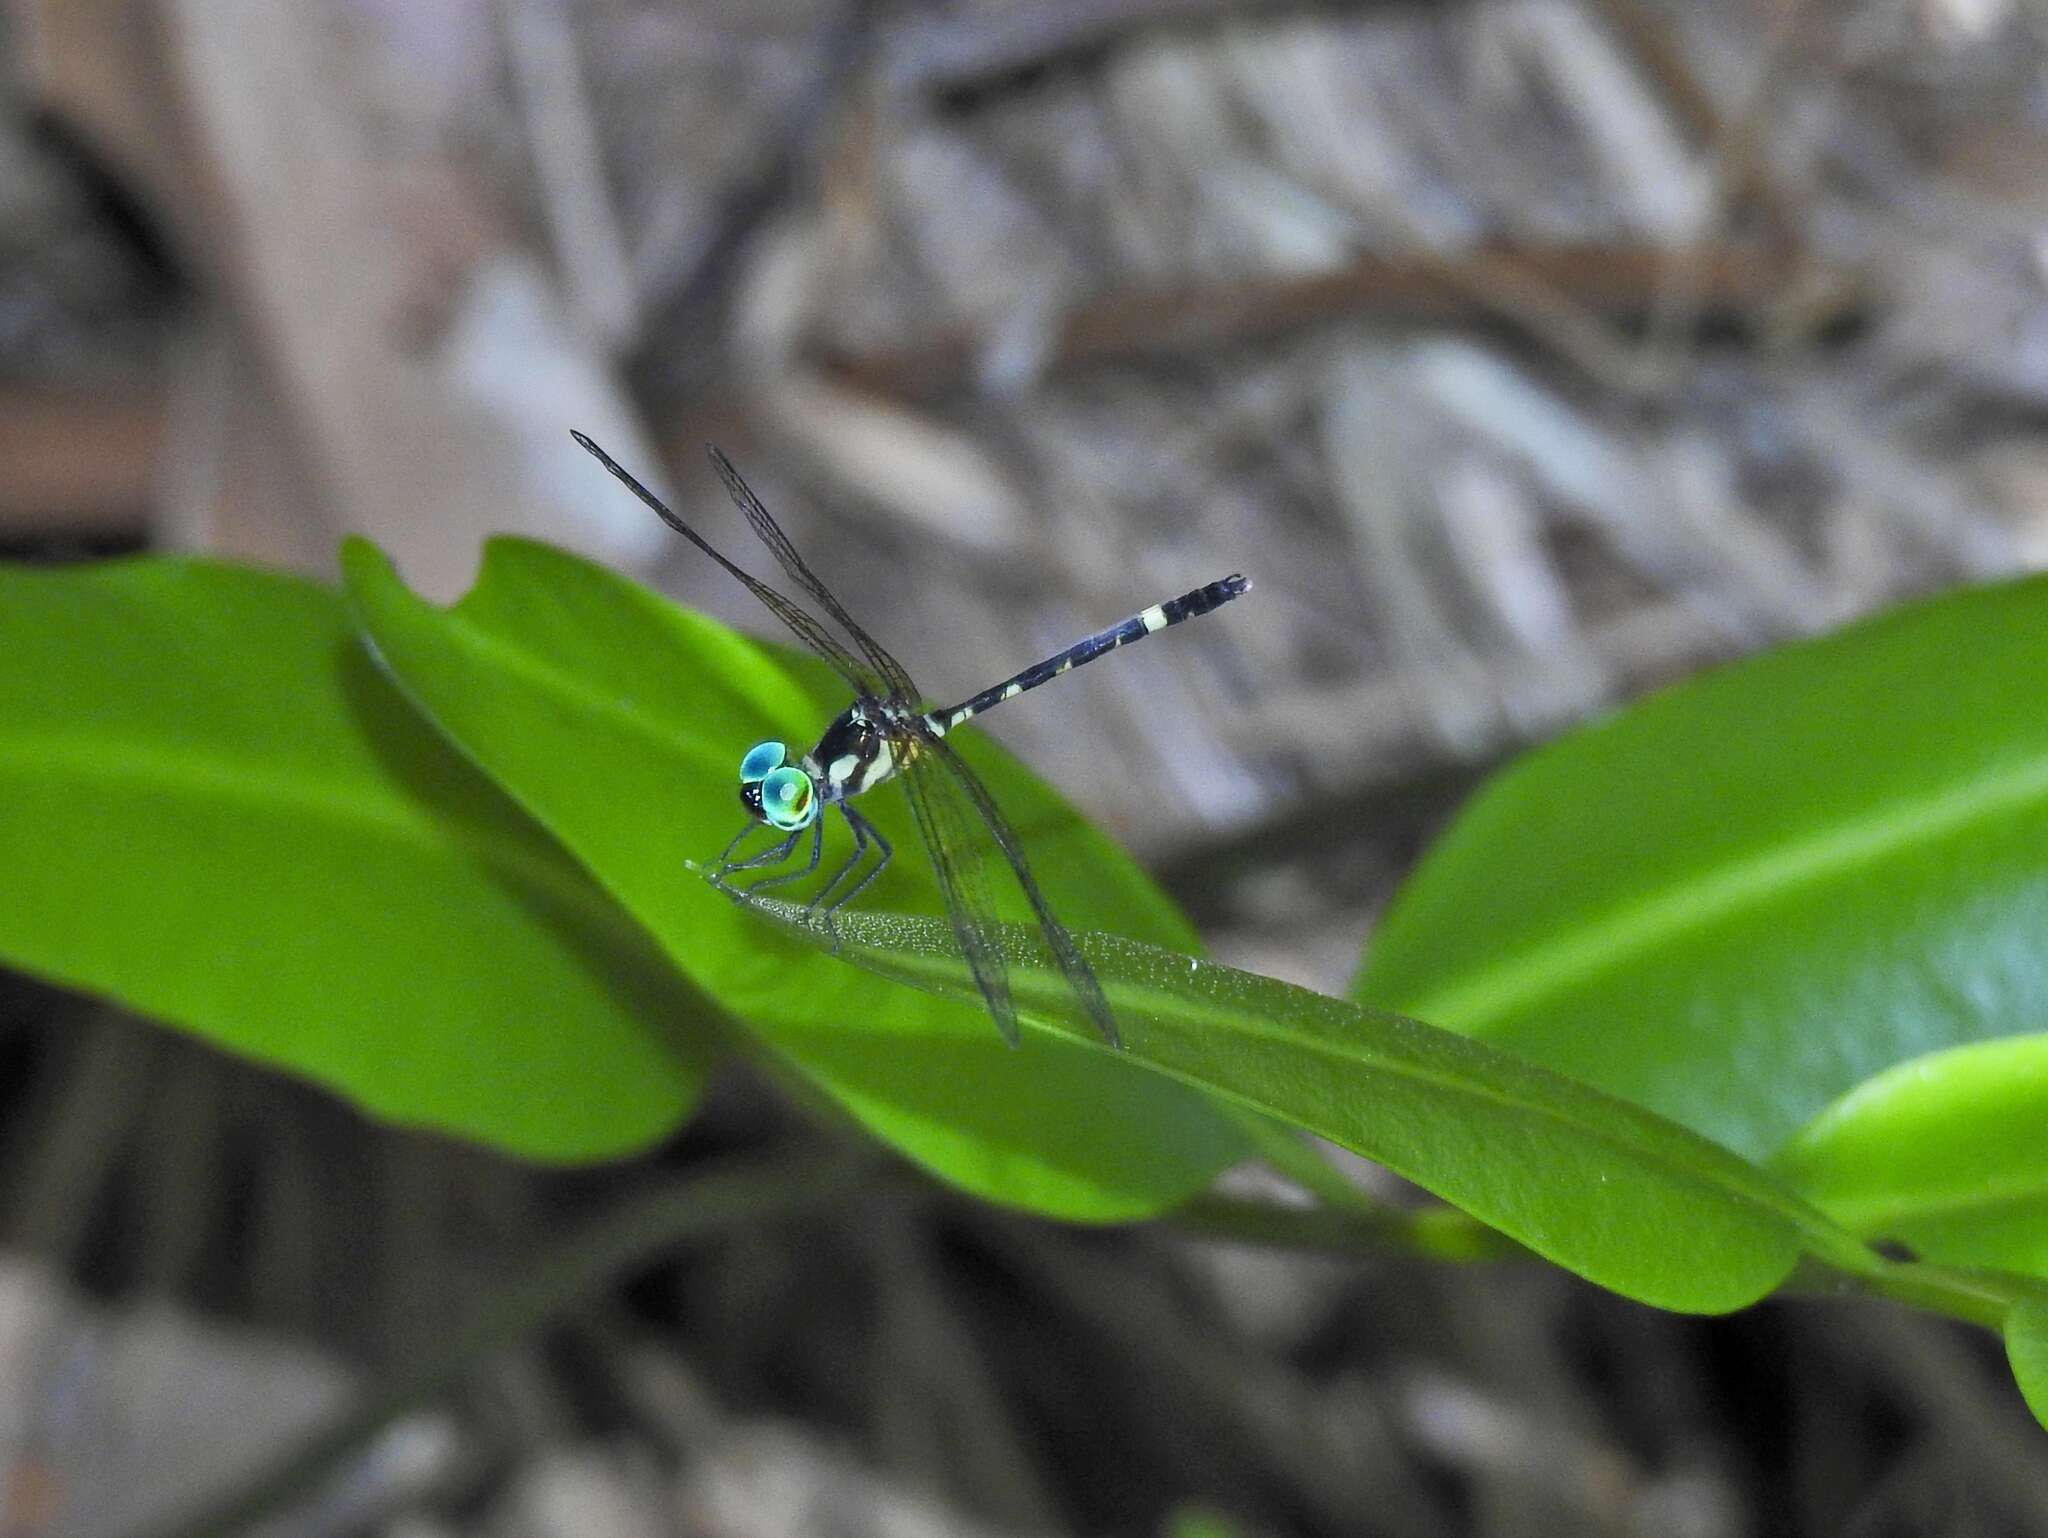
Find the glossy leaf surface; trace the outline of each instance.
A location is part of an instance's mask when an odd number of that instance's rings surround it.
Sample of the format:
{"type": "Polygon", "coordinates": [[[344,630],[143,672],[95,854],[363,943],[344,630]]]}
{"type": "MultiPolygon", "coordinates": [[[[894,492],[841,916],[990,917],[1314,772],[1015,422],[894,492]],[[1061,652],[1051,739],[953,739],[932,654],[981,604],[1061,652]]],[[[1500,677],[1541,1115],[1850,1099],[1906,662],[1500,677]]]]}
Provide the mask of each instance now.
{"type": "Polygon", "coordinates": [[[1897,1239],[1928,1260],[2048,1276],[2048,1063],[2048,1036],[2036,1034],[1958,1047],[1900,1064],[1857,1087],[1800,1131],[1774,1162],[1787,1182],[1850,1229],[1871,1238],[1897,1239]]]}
{"type": "Polygon", "coordinates": [[[238,1053],[323,1083],[383,1118],[444,1130],[538,1158],[576,1161],[628,1152],[674,1127],[697,1092],[708,1005],[677,978],[642,932],[550,838],[445,745],[368,662],[335,594],[294,578],[199,561],[141,560],[70,570],[0,569],[0,958],[19,968],[129,1004],[238,1053]]]}
{"type": "Polygon", "coordinates": [[[2037,580],[1953,595],[1722,669],[1656,695],[1527,757],[1489,782],[1421,865],[1375,937],[1356,995],[1495,1042],[1676,1119],[1754,1158],[1766,1155],[1839,1094],[1897,1062],[1954,1045],[2038,1028],[2048,1017],[2048,726],[2039,686],[2048,673],[2048,583],[2037,580]]]}

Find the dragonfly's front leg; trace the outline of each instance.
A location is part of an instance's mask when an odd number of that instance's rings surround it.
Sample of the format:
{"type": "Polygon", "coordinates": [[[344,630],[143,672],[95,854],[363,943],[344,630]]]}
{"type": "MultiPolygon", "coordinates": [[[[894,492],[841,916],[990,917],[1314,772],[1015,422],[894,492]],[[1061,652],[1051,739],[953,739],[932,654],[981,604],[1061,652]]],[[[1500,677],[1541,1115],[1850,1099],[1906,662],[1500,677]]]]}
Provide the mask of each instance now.
{"type": "Polygon", "coordinates": [[[726,872],[734,868],[733,854],[761,824],[750,822],[739,830],[722,852],[718,862],[716,875],[721,880],[726,872]]]}
{"type": "Polygon", "coordinates": [[[742,860],[733,860],[733,853],[754,830],[763,824],[751,823],[730,842],[722,855],[714,879],[721,882],[732,873],[778,864],[788,859],[803,833],[801,829],[792,832],[785,838],[761,853],[742,860]]]}
{"type": "MultiPolygon", "coordinates": [[[[824,818],[820,815],[811,823],[812,843],[809,858],[801,869],[781,872],[757,878],[744,888],[750,894],[758,893],[768,888],[809,877],[819,866],[822,850],[824,818]]],[[[799,829],[780,847],[787,852],[801,836],[803,830],[799,829]]]]}

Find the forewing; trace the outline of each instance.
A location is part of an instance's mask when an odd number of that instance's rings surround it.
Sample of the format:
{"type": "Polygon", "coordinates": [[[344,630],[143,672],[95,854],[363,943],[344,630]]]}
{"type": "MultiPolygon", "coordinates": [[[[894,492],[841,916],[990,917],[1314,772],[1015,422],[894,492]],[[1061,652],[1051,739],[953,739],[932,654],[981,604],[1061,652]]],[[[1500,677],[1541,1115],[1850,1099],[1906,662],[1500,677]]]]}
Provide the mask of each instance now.
{"type": "Polygon", "coordinates": [[[752,593],[806,645],[832,665],[859,697],[879,697],[887,684],[845,648],[809,614],[788,598],[726,563],[752,593]]]}
{"type": "Polygon", "coordinates": [[[999,924],[990,891],[983,842],[975,836],[972,809],[945,772],[919,761],[932,745],[927,741],[918,744],[918,754],[899,777],[932,865],[951,926],[973,976],[1005,1041],[1014,1048],[1019,1042],[1019,1028],[1009,984],[999,924]]]}
{"type": "Polygon", "coordinates": [[[874,697],[893,687],[893,682],[857,658],[801,606],[731,562],[587,436],[572,430],[572,437],[671,528],[683,536],[746,587],[767,608],[809,648],[832,665],[859,695],[874,697]]]}
{"type": "Polygon", "coordinates": [[[1069,931],[1057,920],[1031,871],[1019,838],[987,788],[947,742],[920,720],[912,723],[921,741],[912,777],[926,781],[926,798],[935,805],[944,801],[958,808],[956,815],[961,822],[980,822],[1005,857],[1030,904],[1053,959],[1089,1017],[1109,1046],[1123,1046],[1113,1015],[1099,983],[1069,931]]]}
{"type": "Polygon", "coordinates": [[[857,649],[887,687],[890,696],[907,704],[916,702],[917,690],[902,665],[860,626],[819,577],[808,567],[782,529],[724,454],[714,446],[706,446],[709,457],[733,501],[792,581],[798,584],[853,640],[857,649]]]}

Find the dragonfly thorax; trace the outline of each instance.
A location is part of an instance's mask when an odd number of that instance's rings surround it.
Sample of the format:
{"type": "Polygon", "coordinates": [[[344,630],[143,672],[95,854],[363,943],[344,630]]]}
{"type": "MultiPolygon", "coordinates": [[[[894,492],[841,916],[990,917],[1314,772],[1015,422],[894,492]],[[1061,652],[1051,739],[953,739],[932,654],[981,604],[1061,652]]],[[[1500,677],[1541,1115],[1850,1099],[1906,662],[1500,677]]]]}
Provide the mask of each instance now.
{"type": "Polygon", "coordinates": [[[820,799],[832,803],[855,797],[891,779],[915,756],[917,740],[898,710],[872,699],[859,699],[829,725],[804,763],[818,780],[820,799]]]}

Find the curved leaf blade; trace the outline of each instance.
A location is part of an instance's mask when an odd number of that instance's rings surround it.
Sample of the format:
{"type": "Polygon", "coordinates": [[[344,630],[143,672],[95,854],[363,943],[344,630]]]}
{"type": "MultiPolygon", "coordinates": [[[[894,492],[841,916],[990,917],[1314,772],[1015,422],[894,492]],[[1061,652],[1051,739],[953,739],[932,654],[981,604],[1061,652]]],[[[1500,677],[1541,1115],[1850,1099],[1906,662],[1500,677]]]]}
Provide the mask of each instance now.
{"type": "MultiPolygon", "coordinates": [[[[1414,1021],[1119,937],[1090,933],[1077,936],[1123,1022],[1129,1057],[1155,1071],[1303,1128],[1392,1169],[1554,1262],[1618,1293],[1667,1309],[1716,1313],[1748,1305],[1780,1285],[1803,1252],[1860,1269],[1868,1251],[1757,1168],[1693,1132],[1476,1041],[1414,1021]]],[[[829,936],[801,909],[760,898],[749,903],[792,935],[871,971],[960,999],[973,985],[940,920],[921,915],[841,914],[829,936]]],[[[1035,1033],[1096,1047],[1033,932],[1009,925],[1005,936],[1021,1019],[1035,1033]]]]}
{"type": "Polygon", "coordinates": [[[26,971],[114,998],[238,1053],[317,1081],[390,1120],[442,1130],[542,1160],[584,1160],[624,1154],[673,1128],[696,1096],[705,1048],[685,1027],[709,1014],[636,927],[536,826],[451,752],[367,662],[335,594],[294,578],[201,561],[154,559],[56,571],[0,569],[0,894],[0,956],[26,971]]]}
{"type": "MultiPolygon", "coordinates": [[[[1004,1047],[984,1010],[882,987],[785,940],[707,885],[693,863],[714,857],[745,819],[737,798],[737,762],[751,743],[778,736],[804,747],[845,704],[842,684],[813,658],[762,648],[607,571],[544,545],[503,538],[490,542],[476,587],[448,611],[414,596],[375,548],[354,540],[343,550],[348,586],[380,659],[445,732],[575,852],[696,982],[747,1023],[778,1060],[830,1094],[865,1126],[944,1178],[988,1198],[1076,1219],[1136,1218],[1175,1204],[1247,1152],[1237,1128],[1199,1094],[1061,1041],[1041,1040],[1018,1052],[1004,1047]]],[[[1124,855],[1000,751],[963,733],[960,746],[1013,817],[1049,896],[1068,923],[1113,922],[1174,944],[1192,941],[1184,922],[1124,855]]],[[[900,795],[881,789],[862,808],[900,852],[870,898],[936,914],[940,901],[900,795]]]]}
{"type": "Polygon", "coordinates": [[[2029,1298],[2016,1305],[2008,1314],[2004,1331],[2009,1363],[2028,1407],[2043,1426],[2048,1428],[2048,1299],[2029,1298]]]}
{"type": "Polygon", "coordinates": [[[2048,1121],[2048,1035],[2037,1034],[1972,1044],[1901,1063],[1850,1091],[1799,1132],[1773,1160],[1775,1171],[1807,1199],[1859,1235],[1900,1240],[1927,1260],[2048,1276],[2048,1145],[2039,1134],[2048,1121]]]}
{"type": "Polygon", "coordinates": [[[2048,673],[2048,582],[2034,580],[1949,596],[1702,675],[1531,754],[1489,782],[1420,866],[1376,935],[1355,996],[1491,1040],[1678,1120],[1756,1158],[1768,1153],[1830,1100],[1889,1065],[1942,1047],[2035,1028],[2048,1005],[2048,713],[2039,709],[2038,680],[2048,673]]]}

